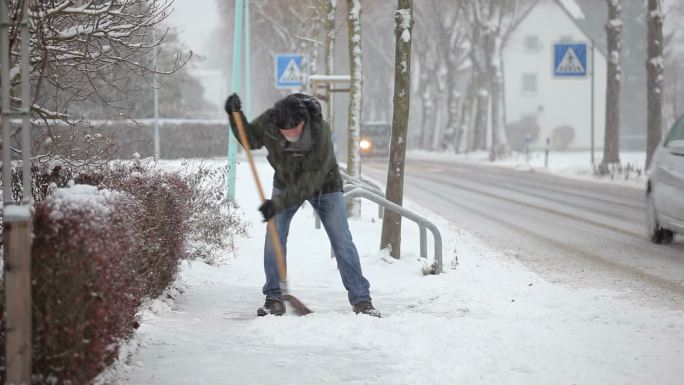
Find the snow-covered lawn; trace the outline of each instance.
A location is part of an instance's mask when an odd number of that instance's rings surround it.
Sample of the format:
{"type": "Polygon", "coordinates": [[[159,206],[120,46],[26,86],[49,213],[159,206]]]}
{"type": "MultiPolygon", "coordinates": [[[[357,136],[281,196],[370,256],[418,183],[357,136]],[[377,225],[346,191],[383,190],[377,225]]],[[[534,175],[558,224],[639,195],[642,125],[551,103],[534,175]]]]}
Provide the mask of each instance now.
{"type": "MultiPolygon", "coordinates": [[[[634,169],[641,170],[641,175],[631,171],[626,179],[624,174],[614,176],[599,176],[594,174],[591,162],[591,153],[587,151],[550,151],[548,158],[548,166],[545,166],[545,155],[543,151],[532,151],[528,159],[527,154],[515,152],[509,158],[490,162],[488,152],[482,151],[458,154],[443,152],[434,152],[417,150],[407,152],[407,159],[416,159],[475,162],[519,170],[553,174],[567,178],[580,179],[593,182],[618,184],[643,189],[646,183],[645,170],[645,151],[620,152],[621,165],[625,167],[629,164],[634,169]]],[[[601,163],[602,151],[594,151],[595,163],[601,163]]]]}
{"type": "MultiPolygon", "coordinates": [[[[238,256],[219,268],[197,262],[183,265],[181,279],[187,290],[168,306],[154,300],[132,342],[127,346],[133,354],[101,378],[119,384],[461,384],[684,384],[684,311],[642,307],[618,298],[620,293],[590,288],[576,289],[550,284],[520,265],[512,255],[495,253],[427,208],[417,207],[409,202],[406,206],[435,221],[444,239],[444,273],[438,276],[422,276],[417,226],[410,222],[403,222],[403,259],[395,260],[378,250],[381,221],[377,221],[377,207],[365,201],[361,218],[350,221],[376,307],[384,313],[382,319],[354,315],[347,301],[324,230],[315,230],[312,208],[302,207],[292,223],[288,247],[290,291],[315,311],[312,315],[256,318],[256,308],[262,304],[262,253],[265,227],[260,221],[257,196],[246,162],[238,166],[237,199],[251,225],[251,237],[239,241],[238,256]]],[[[271,170],[262,158],[258,166],[263,184],[270,189],[271,170]]],[[[429,234],[429,254],[432,259],[432,238],[429,234]]]]}

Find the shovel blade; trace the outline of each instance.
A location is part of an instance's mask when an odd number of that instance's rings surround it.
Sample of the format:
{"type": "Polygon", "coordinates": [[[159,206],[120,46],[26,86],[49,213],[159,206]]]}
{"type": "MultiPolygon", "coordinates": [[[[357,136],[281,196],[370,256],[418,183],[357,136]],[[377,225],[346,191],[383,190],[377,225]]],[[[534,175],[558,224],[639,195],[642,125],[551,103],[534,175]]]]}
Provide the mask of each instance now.
{"type": "Polygon", "coordinates": [[[310,309],[298,299],[294,296],[290,294],[283,294],[282,299],[289,303],[295,311],[297,315],[303,316],[312,313],[310,309]]]}

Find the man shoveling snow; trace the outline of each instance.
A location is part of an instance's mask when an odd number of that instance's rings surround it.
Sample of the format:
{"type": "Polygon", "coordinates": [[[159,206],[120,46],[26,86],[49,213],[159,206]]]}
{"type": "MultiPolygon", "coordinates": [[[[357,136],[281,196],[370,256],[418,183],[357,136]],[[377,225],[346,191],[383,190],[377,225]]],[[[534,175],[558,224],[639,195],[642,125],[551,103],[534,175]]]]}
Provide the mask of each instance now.
{"type": "MultiPolygon", "coordinates": [[[[343,184],[333,150],[329,125],[322,118],[320,104],[313,97],[302,94],[292,94],[282,99],[251,122],[246,124],[245,132],[250,149],[267,148],[268,160],[275,172],[271,199],[266,199],[259,208],[265,221],[273,220],[285,255],[290,223],[302,202],[308,201],[316,211],[327,233],[336,258],[340,274],[354,312],[380,317],[380,312],[373,307],[369,290],[370,284],[363,276],[358,253],[349,229],[346,213],[346,202],[342,194],[343,184]]],[[[257,310],[258,317],[270,314],[281,315],[285,313],[285,309],[274,245],[271,239],[267,234],[264,249],[264,266],[266,281],[263,290],[266,300],[264,306],[257,310]]],[[[236,93],[226,99],[225,109],[229,116],[232,130],[238,136],[238,128],[232,113],[239,112],[243,122],[248,122],[241,109],[241,101],[236,93]]]]}

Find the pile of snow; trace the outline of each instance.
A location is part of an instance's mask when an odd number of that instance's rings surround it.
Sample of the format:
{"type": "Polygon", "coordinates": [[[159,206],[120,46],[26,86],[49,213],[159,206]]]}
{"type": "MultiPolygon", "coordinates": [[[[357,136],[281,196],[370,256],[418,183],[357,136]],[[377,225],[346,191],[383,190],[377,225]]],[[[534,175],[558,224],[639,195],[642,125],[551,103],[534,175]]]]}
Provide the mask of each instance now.
{"type": "Polygon", "coordinates": [[[54,183],[49,186],[52,196],[49,201],[51,206],[55,208],[51,215],[56,218],[66,211],[85,210],[93,213],[92,218],[93,221],[101,221],[106,220],[111,212],[114,202],[118,199],[126,197],[125,193],[104,189],[100,189],[96,186],[75,184],[71,180],[66,188],[57,188],[54,183]]]}

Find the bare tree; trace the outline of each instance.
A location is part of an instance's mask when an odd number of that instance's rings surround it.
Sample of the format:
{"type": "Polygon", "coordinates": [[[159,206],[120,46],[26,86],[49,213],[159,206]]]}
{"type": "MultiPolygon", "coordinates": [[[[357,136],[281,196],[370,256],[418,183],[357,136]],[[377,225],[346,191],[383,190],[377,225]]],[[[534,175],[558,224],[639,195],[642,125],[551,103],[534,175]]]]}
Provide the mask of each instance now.
{"type": "Polygon", "coordinates": [[[662,113],[663,91],[663,20],[664,18],[662,0],[648,0],[648,10],[647,21],[648,25],[647,40],[647,47],[648,55],[646,64],[647,70],[647,114],[648,114],[646,167],[649,167],[655,150],[662,137],[662,113]]]}
{"type": "MultiPolygon", "coordinates": [[[[347,173],[355,177],[360,178],[361,174],[361,163],[359,146],[360,137],[362,102],[363,72],[361,38],[361,4],[360,0],[347,0],[348,12],[348,26],[349,48],[350,72],[351,77],[350,92],[350,98],[348,110],[348,143],[347,166],[347,173]]],[[[349,211],[353,215],[360,215],[360,202],[353,201],[349,211]]]]}
{"type": "Polygon", "coordinates": [[[412,39],[415,43],[415,57],[414,67],[418,69],[418,86],[415,91],[421,104],[421,122],[420,129],[416,136],[419,148],[426,149],[431,149],[437,132],[436,126],[441,100],[438,72],[441,64],[440,59],[443,55],[438,54],[439,49],[447,49],[439,44],[444,40],[439,38],[438,24],[442,21],[440,9],[441,4],[437,4],[432,0],[423,0],[415,2],[414,7],[415,17],[424,21],[419,28],[412,30],[412,39]]]}
{"type": "MultiPolygon", "coordinates": [[[[335,42],[336,32],[335,28],[336,20],[337,3],[336,0],[323,0],[325,9],[324,11],[325,19],[325,59],[326,67],[325,71],[326,75],[334,75],[334,64],[335,42]]],[[[334,98],[333,93],[328,92],[329,99],[326,104],[326,118],[330,125],[331,132],[335,133],[334,124],[334,98]]],[[[330,86],[327,87],[330,92],[330,86]]]]}
{"type": "Polygon", "coordinates": [[[620,58],[622,43],[622,34],[621,9],[620,0],[607,0],[609,17],[605,27],[607,35],[607,45],[609,56],[607,74],[606,117],[605,128],[604,150],[603,159],[601,163],[601,173],[608,173],[610,164],[619,164],[619,130],[620,126],[619,113],[621,75],[620,58]]]}
{"type": "Polygon", "coordinates": [[[472,66],[471,94],[465,97],[476,99],[464,102],[468,105],[475,104],[475,128],[472,149],[485,149],[489,122],[491,122],[491,136],[490,159],[493,160],[508,152],[507,141],[504,128],[503,109],[503,93],[504,85],[502,64],[503,60],[502,56],[503,42],[516,24],[519,13],[519,0],[510,1],[498,0],[467,0],[466,7],[466,16],[472,25],[469,38],[470,42],[470,59],[472,66]]]}
{"type": "Polygon", "coordinates": [[[675,122],[682,114],[681,103],[682,87],[684,68],[684,54],[680,47],[684,47],[684,3],[672,3],[666,11],[666,16],[669,21],[667,30],[663,25],[663,32],[664,36],[663,43],[664,67],[669,70],[664,71],[663,116],[663,123],[665,128],[675,122]]]}
{"type": "MultiPolygon", "coordinates": [[[[73,0],[49,1],[32,1],[29,8],[31,80],[34,98],[28,102],[33,116],[43,123],[35,132],[43,136],[42,143],[34,143],[35,150],[41,144],[41,152],[33,160],[40,161],[58,158],[68,162],[75,158],[93,163],[106,160],[109,144],[104,136],[88,135],[87,116],[77,109],[84,104],[103,105],[122,111],[127,107],[126,100],[141,90],[140,80],[145,79],[151,86],[153,78],[173,74],[190,59],[177,54],[168,66],[155,67],[154,48],[166,42],[166,31],[162,30],[156,37],[153,31],[165,20],[172,9],[170,0],[107,0],[93,1],[73,0]],[[66,122],[67,126],[53,124],[55,120],[66,122]]],[[[20,36],[18,32],[24,0],[8,0],[11,20],[10,31],[10,79],[13,106],[19,106],[22,101],[15,89],[18,85],[20,36]]]]}
{"type": "Polygon", "coordinates": [[[466,4],[466,12],[467,18],[470,22],[470,28],[468,37],[470,49],[469,52],[469,58],[471,65],[471,74],[472,94],[466,95],[467,98],[472,98],[472,102],[474,110],[472,124],[472,136],[469,150],[475,150],[486,149],[487,121],[487,115],[489,111],[489,90],[486,69],[486,62],[484,46],[486,32],[478,21],[482,18],[479,16],[484,10],[484,0],[469,0],[466,4]]]}
{"type": "MultiPolygon", "coordinates": [[[[159,68],[155,66],[154,47],[164,43],[166,34],[163,30],[157,38],[152,31],[166,19],[171,11],[172,2],[168,0],[123,0],[89,1],[63,0],[37,2],[31,9],[32,81],[39,87],[45,81],[46,87],[39,100],[33,102],[33,112],[45,119],[68,119],[68,112],[70,103],[88,100],[122,109],[126,96],[138,91],[130,86],[137,79],[172,74],[188,61],[189,57],[183,58],[179,55],[169,68],[159,68]]],[[[18,9],[19,1],[12,1],[13,9],[18,9]]]]}
{"type": "MultiPolygon", "coordinates": [[[[410,106],[411,72],[411,36],[413,24],[413,15],[412,0],[398,0],[397,10],[395,16],[395,36],[396,40],[395,57],[394,107],[386,194],[387,199],[401,206],[403,202],[404,169],[407,133],[410,106]]],[[[395,258],[400,258],[401,234],[401,215],[386,211],[383,222],[380,248],[391,247],[391,255],[395,258]]]]}
{"type": "MultiPolygon", "coordinates": [[[[432,65],[427,79],[431,82],[427,87],[439,91],[438,95],[430,96],[434,99],[438,99],[435,106],[446,106],[444,128],[433,127],[433,136],[430,149],[437,150],[455,146],[454,140],[458,135],[458,122],[461,93],[458,84],[459,69],[468,58],[468,52],[464,47],[466,35],[463,22],[461,0],[459,2],[439,0],[431,0],[427,2],[421,2],[422,6],[416,8],[417,16],[426,21],[428,34],[426,38],[420,39],[420,44],[416,44],[418,50],[426,50],[423,45],[427,46],[434,58],[423,58],[423,54],[419,55],[419,60],[423,60],[432,65]],[[443,82],[437,74],[443,75],[443,82]]],[[[435,101],[425,101],[431,107],[435,105],[435,101]]]]}

